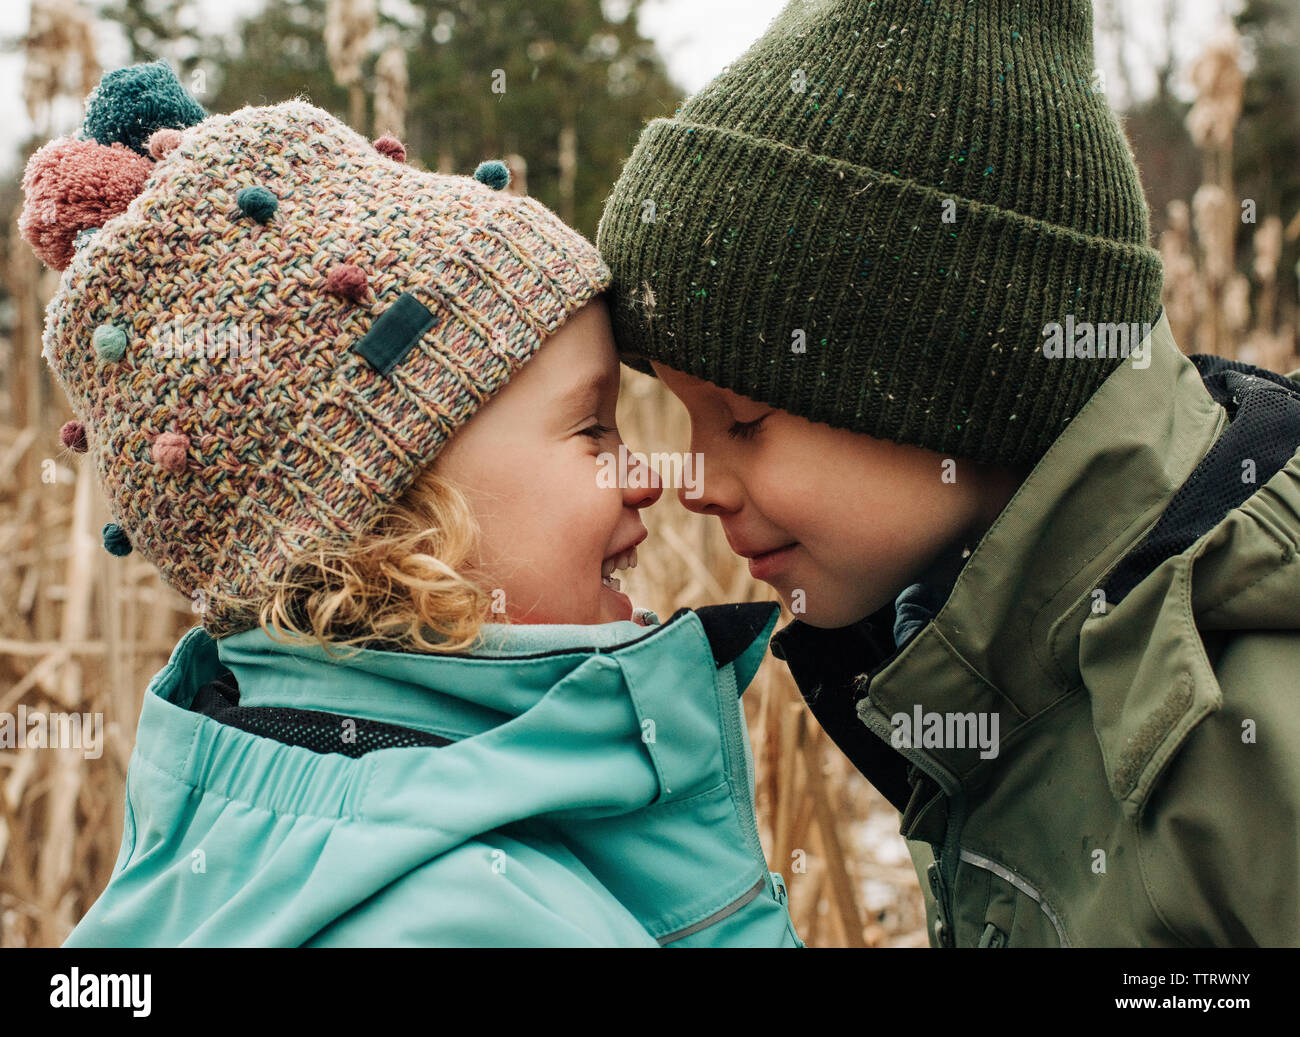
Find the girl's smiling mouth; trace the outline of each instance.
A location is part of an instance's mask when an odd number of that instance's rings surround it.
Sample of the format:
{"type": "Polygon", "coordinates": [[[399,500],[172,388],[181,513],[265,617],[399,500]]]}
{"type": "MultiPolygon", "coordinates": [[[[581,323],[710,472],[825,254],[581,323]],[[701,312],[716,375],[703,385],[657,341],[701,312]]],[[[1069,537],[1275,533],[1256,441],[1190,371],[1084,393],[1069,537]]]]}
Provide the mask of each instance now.
{"type": "Polygon", "coordinates": [[[602,562],[601,573],[602,582],[606,588],[618,592],[621,588],[621,582],[612,574],[617,571],[636,567],[637,559],[635,546],[631,546],[607,558],[602,562]]]}

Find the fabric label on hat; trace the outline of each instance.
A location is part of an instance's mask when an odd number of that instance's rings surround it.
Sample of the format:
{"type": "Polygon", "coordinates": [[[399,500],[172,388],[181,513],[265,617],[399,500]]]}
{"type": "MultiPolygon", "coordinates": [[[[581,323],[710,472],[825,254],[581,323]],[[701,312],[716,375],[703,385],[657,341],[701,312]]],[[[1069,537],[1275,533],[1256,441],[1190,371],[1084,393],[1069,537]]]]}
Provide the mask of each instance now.
{"type": "Polygon", "coordinates": [[[435,321],[435,315],[414,296],[403,292],[391,307],[378,317],[364,337],[354,347],[380,374],[387,375],[407,354],[435,321]]]}

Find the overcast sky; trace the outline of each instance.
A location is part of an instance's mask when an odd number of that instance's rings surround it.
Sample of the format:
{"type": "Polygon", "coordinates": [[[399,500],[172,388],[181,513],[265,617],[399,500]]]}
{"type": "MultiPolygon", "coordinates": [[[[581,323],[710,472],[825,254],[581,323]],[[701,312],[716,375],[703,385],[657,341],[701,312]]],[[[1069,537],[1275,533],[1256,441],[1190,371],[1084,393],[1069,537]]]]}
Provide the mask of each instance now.
{"type": "MultiPolygon", "coordinates": [[[[641,30],[657,41],[674,77],[689,93],[699,89],[761,34],[786,0],[647,0],[641,16],[641,30]]],[[[12,48],[0,43],[0,90],[4,116],[0,121],[0,176],[13,171],[17,145],[31,130],[21,102],[21,58],[12,48]]],[[[1236,6],[1237,0],[1177,0],[1179,13],[1174,49],[1184,59],[1196,52],[1213,30],[1217,20],[1236,6]]],[[[1128,42],[1130,64],[1140,79],[1134,86],[1140,91],[1155,81],[1142,73],[1144,56],[1160,51],[1162,33],[1150,4],[1121,0],[1129,9],[1135,27],[1128,42]]],[[[205,30],[218,34],[229,31],[240,17],[258,9],[263,0],[199,0],[205,30]]],[[[1,0],[0,5],[0,41],[15,41],[26,32],[29,14],[28,0],[1,0]]],[[[106,69],[125,63],[126,54],[111,31],[104,31],[98,41],[99,60],[106,69]]],[[[1114,55],[1098,54],[1098,63],[1110,79],[1118,67],[1114,55]]],[[[381,8],[401,8],[404,0],[380,0],[381,8]]],[[[97,0],[82,0],[91,10],[100,6],[97,0]]],[[[622,0],[604,0],[613,8],[622,0]]],[[[524,5],[528,0],[511,0],[524,5]]]]}

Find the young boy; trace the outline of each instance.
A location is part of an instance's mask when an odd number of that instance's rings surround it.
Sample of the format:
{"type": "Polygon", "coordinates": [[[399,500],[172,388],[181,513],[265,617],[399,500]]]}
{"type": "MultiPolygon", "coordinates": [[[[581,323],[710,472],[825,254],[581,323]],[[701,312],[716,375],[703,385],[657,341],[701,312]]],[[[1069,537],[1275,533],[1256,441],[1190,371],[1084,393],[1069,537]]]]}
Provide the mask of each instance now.
{"type": "Polygon", "coordinates": [[[1300,456],[1300,388],[1275,373],[1179,352],[1161,308],[1162,264],[1148,243],[1148,213],[1132,154],[1095,80],[1089,0],[974,5],[943,0],[792,2],[754,46],[675,115],[649,124],[608,202],[597,241],[614,274],[616,339],[628,364],[657,374],[689,410],[693,448],[707,459],[703,496],[682,503],[721,522],[731,545],[797,616],[774,640],[815,716],[842,750],[896,807],[925,888],[933,946],[1236,945],[1300,943],[1297,818],[1300,808],[1300,456]]]}

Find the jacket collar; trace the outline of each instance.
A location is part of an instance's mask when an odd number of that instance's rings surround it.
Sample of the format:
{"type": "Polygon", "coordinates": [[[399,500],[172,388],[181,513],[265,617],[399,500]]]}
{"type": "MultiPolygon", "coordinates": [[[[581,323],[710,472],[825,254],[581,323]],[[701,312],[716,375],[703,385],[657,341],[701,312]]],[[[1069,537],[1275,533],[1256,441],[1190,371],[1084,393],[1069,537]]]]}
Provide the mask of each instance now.
{"type": "MultiPolygon", "coordinates": [[[[1138,367],[1132,357],[1119,365],[1050,447],[967,560],[941,610],[897,652],[881,633],[892,630],[892,606],[842,631],[814,633],[797,620],[774,637],[774,652],[787,659],[797,679],[812,666],[809,652],[824,652],[831,639],[842,647],[875,645],[875,651],[856,658],[880,669],[860,676],[854,687],[858,719],[887,740],[896,714],[998,714],[1000,746],[1015,738],[1028,723],[1081,685],[1077,637],[1105,575],[1151,527],[1217,438],[1228,416],[1206,391],[1196,368],[1177,347],[1164,313],[1150,334],[1150,366],[1138,367]]],[[[904,754],[949,793],[986,775],[993,761],[981,758],[980,748],[920,748],[909,748],[904,754]]],[[[1096,362],[1084,359],[1061,359],[1062,363],[1096,362]]]]}
{"type": "Polygon", "coordinates": [[[738,691],[743,691],[756,673],[780,609],[775,602],[711,606],[679,610],[665,623],[645,627],[629,621],[592,625],[483,625],[475,650],[453,656],[361,649],[335,649],[333,660],[319,645],[282,644],[257,627],[213,642],[200,627],[186,636],[206,639],[206,646],[235,676],[242,706],[312,709],[408,727],[458,740],[483,733],[530,709],[559,682],[593,655],[616,655],[627,673],[664,665],[660,653],[676,655],[682,665],[719,667],[734,662],[738,691]],[[700,635],[683,635],[682,626],[695,626],[700,635]]]}
{"type": "Polygon", "coordinates": [[[515,628],[504,624],[485,624],[479,649],[462,655],[433,655],[369,649],[336,648],[333,662],[321,646],[278,643],[258,627],[216,641],[219,660],[232,671],[239,688],[241,706],[313,709],[422,730],[456,740],[479,734],[527,710],[576,664],[571,656],[594,653],[646,638],[654,632],[631,622],[618,622],[587,627],[557,626],[515,628]],[[508,660],[530,657],[531,664],[512,666],[508,660]],[[502,680],[505,669],[511,670],[511,680],[502,680]]]}

